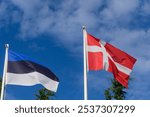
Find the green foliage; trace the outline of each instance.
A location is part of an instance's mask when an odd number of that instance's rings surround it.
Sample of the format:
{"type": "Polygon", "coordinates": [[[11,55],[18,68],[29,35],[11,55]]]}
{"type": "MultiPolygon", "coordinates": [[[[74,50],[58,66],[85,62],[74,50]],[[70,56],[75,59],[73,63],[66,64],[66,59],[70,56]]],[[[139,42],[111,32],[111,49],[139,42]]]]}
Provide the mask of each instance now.
{"type": "Polygon", "coordinates": [[[47,88],[42,88],[44,89],[40,89],[38,92],[38,94],[35,94],[37,100],[48,100],[53,99],[51,98],[55,96],[55,93],[46,89],[47,88]]]}
{"type": "Polygon", "coordinates": [[[105,89],[105,96],[106,100],[111,100],[112,98],[112,96],[110,94],[110,89],[109,87],[106,91],[105,89]]]}
{"type": "Polygon", "coordinates": [[[125,96],[126,92],[122,90],[126,87],[123,87],[119,82],[114,79],[110,82],[112,82],[112,86],[106,90],[105,91],[105,96],[106,100],[110,100],[114,99],[119,100],[124,100],[125,98],[125,96]]]}

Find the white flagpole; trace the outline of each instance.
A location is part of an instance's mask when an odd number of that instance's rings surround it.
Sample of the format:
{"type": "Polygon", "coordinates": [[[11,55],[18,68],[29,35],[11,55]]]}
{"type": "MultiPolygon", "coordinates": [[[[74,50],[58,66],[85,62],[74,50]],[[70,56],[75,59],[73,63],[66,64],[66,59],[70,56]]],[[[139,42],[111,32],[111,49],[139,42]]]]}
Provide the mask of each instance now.
{"type": "Polygon", "coordinates": [[[86,28],[87,27],[83,26],[83,49],[84,63],[84,100],[87,100],[88,98],[87,84],[87,68],[88,70],[87,65],[87,47],[86,49],[87,41],[87,35],[86,28]]]}
{"type": "Polygon", "coordinates": [[[9,44],[5,44],[5,49],[6,47],[5,54],[4,66],[3,73],[2,83],[1,94],[1,100],[5,99],[4,98],[5,87],[7,76],[7,72],[8,58],[8,54],[9,44]]]}

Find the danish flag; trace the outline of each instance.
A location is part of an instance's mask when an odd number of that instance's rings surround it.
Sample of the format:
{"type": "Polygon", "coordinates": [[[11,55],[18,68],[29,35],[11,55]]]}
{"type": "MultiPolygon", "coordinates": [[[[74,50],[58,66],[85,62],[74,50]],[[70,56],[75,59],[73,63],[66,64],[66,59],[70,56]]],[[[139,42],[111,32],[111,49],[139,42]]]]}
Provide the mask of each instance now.
{"type": "Polygon", "coordinates": [[[128,86],[128,81],[131,71],[132,73],[133,66],[135,63],[136,61],[137,60],[128,54],[124,52],[110,44],[98,39],[93,36],[89,34],[87,34],[87,49],[88,57],[87,55],[88,63],[88,69],[91,70],[101,70],[103,69],[107,71],[112,72],[115,79],[121,84],[125,87],[127,88],[128,86]]]}

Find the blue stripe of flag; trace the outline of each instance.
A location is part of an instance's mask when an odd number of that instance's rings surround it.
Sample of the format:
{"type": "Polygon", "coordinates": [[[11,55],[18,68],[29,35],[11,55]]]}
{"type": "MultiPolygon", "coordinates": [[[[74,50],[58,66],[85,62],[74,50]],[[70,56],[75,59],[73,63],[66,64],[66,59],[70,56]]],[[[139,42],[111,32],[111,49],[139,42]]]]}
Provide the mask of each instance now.
{"type": "Polygon", "coordinates": [[[13,51],[9,50],[8,53],[8,61],[18,61],[27,60],[34,61],[32,59],[27,56],[23,55],[24,54],[19,54],[13,51]]]}

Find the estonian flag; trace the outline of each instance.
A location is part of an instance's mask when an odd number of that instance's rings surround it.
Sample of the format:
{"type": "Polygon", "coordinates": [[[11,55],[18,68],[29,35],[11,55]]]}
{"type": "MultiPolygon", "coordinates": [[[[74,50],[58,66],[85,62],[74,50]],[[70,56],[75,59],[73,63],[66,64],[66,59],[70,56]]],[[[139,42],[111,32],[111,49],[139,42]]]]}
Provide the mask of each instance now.
{"type": "Polygon", "coordinates": [[[8,53],[8,64],[7,75],[7,79],[6,84],[17,85],[30,86],[38,84],[42,84],[45,88],[54,92],[58,91],[57,90],[58,84],[59,84],[59,80],[56,75],[49,70],[49,69],[35,62],[31,59],[21,54],[19,54],[9,50],[8,53]]]}

